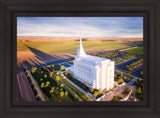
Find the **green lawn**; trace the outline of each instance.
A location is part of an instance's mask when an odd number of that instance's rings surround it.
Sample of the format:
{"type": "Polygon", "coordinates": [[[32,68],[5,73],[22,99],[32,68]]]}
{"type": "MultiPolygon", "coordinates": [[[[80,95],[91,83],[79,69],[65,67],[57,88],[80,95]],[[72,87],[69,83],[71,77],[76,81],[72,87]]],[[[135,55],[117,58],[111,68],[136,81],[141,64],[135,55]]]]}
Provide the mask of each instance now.
{"type": "Polygon", "coordinates": [[[46,72],[47,71],[43,68],[39,69],[35,69],[35,72],[32,73],[33,68],[32,70],[31,68],[31,73],[36,82],[40,89],[42,93],[46,100],[47,101],[77,101],[79,100],[74,97],[74,96],[69,90],[62,86],[61,85],[60,87],[61,83],[56,81],[54,77],[50,77],[50,75],[46,72]],[[64,92],[64,94],[67,90],[68,94],[66,97],[65,94],[62,98],[60,95],[60,92],[64,92]],[[54,89],[54,93],[53,91],[52,95],[51,97],[50,91],[53,86],[54,89]],[[44,87],[41,87],[42,83],[44,83],[44,87]],[[49,83],[47,86],[46,82],[50,82],[49,83]],[[47,75],[46,77],[43,75],[47,75]]]}
{"type": "Polygon", "coordinates": [[[61,76],[60,79],[62,81],[69,87],[77,94],[82,98],[80,99],[83,99],[85,101],[90,101],[90,98],[89,98],[79,90],[71,84],[61,76]]]}
{"type": "MultiPolygon", "coordinates": [[[[46,41],[40,42],[36,41],[38,42],[17,42],[17,50],[20,51],[30,51],[32,49],[36,49],[41,51],[45,53],[53,53],[70,52],[76,52],[78,48],[79,44],[79,41],[54,41],[48,42],[46,41]]],[[[109,49],[120,48],[124,48],[132,45],[134,44],[121,43],[115,42],[111,42],[95,41],[83,41],[83,46],[86,52],[89,49],[109,49]]]]}
{"type": "Polygon", "coordinates": [[[138,48],[134,48],[123,51],[126,52],[130,54],[133,54],[137,56],[142,56],[143,54],[143,48],[142,48],[136,47],[138,48]]]}

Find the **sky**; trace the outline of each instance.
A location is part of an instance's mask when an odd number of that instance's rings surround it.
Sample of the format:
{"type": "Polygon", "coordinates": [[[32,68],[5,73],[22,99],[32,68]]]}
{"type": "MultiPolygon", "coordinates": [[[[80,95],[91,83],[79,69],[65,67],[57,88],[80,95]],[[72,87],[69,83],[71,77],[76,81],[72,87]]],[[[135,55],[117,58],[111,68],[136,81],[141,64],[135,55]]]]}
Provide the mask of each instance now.
{"type": "Polygon", "coordinates": [[[17,17],[17,36],[37,36],[56,37],[79,37],[81,31],[82,38],[83,37],[99,37],[112,38],[116,37],[129,38],[143,38],[143,17],[17,17]]]}

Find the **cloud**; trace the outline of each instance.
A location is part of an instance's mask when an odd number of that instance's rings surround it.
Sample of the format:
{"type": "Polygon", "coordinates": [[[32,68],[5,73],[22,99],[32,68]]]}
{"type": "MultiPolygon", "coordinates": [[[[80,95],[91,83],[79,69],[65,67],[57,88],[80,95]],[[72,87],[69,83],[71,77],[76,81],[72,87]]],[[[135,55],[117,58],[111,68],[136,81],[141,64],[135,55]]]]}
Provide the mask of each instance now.
{"type": "Polygon", "coordinates": [[[44,36],[63,37],[79,37],[80,32],[82,32],[82,36],[85,37],[143,37],[143,18],[141,17],[18,17],[17,20],[17,35],[20,36],[44,36]]]}

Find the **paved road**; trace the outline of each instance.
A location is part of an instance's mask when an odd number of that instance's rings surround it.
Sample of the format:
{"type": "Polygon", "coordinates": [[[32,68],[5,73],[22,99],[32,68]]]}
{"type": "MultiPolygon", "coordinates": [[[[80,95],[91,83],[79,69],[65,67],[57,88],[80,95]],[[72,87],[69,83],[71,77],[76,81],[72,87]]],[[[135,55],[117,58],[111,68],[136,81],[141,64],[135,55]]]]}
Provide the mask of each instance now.
{"type": "Polygon", "coordinates": [[[17,76],[18,90],[17,88],[18,92],[17,90],[17,101],[36,101],[34,94],[28,80],[27,79],[27,78],[24,72],[19,72],[17,75],[17,76]]]}
{"type": "MultiPolygon", "coordinates": [[[[127,60],[123,62],[119,63],[115,65],[115,69],[125,73],[129,73],[129,71],[123,70],[122,67],[123,67],[137,61],[143,58],[135,57],[137,58],[133,58],[129,60],[127,60]]],[[[140,71],[144,70],[143,69],[143,65],[142,65],[140,66],[139,66],[133,69],[130,73],[132,76],[136,76],[137,77],[142,78],[140,75],[140,71]]]]}
{"type": "Polygon", "coordinates": [[[124,66],[131,64],[141,59],[142,58],[137,57],[135,58],[133,58],[120,63],[116,64],[116,68],[120,68],[120,69],[124,66]]]}
{"type": "Polygon", "coordinates": [[[41,97],[41,101],[46,101],[42,93],[41,92],[40,88],[39,87],[35,81],[33,77],[30,72],[30,70],[27,70],[31,80],[34,84],[34,86],[35,86],[37,91],[40,95],[41,97]]]}
{"type": "Polygon", "coordinates": [[[134,75],[140,78],[142,78],[144,77],[140,75],[141,71],[143,72],[143,64],[142,64],[138,66],[131,71],[131,75],[134,75]]]}

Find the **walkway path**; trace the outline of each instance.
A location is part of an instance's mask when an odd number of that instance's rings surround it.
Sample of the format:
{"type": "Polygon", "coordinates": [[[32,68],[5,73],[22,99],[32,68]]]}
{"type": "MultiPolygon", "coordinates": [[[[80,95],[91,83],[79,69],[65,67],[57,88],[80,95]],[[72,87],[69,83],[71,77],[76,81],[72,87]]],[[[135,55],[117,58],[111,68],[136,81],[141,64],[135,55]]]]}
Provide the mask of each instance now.
{"type": "Polygon", "coordinates": [[[75,95],[77,95],[79,99],[82,99],[78,96],[80,95],[78,95],[69,87],[63,82],[60,80],[58,81],[63,84],[67,89],[75,95]]]}
{"type": "Polygon", "coordinates": [[[39,90],[39,86],[38,86],[30,72],[30,70],[27,70],[31,80],[34,84],[34,86],[35,86],[37,91],[40,95],[41,97],[41,101],[46,101],[40,89],[39,90]]]}
{"type": "MultiPolygon", "coordinates": [[[[80,95],[78,95],[69,87],[63,82],[60,80],[58,81],[63,84],[67,89],[75,95],[76,94],[77,95],[79,99],[82,99],[78,96],[80,95]]],[[[48,68],[44,68],[49,72],[51,72],[48,68]]],[[[56,77],[53,73],[52,75],[55,77],[56,77]]]]}
{"type": "MultiPolygon", "coordinates": [[[[135,78],[130,81],[131,82],[126,83],[126,86],[132,89],[132,96],[134,96],[135,90],[136,88],[137,87],[132,84],[140,78],[138,77],[131,75],[135,78]]],[[[126,73],[119,70],[118,71],[125,74],[126,74],[126,73]]]]}
{"type": "Polygon", "coordinates": [[[74,83],[69,79],[65,76],[63,75],[65,74],[61,74],[64,78],[65,79],[74,86],[83,93],[92,100],[94,100],[87,94],[89,93],[85,91],[74,83]]]}

